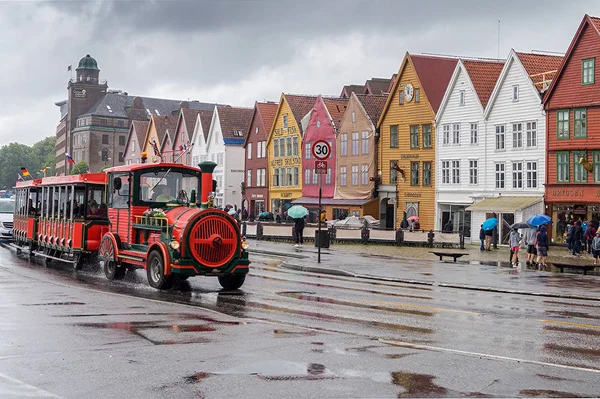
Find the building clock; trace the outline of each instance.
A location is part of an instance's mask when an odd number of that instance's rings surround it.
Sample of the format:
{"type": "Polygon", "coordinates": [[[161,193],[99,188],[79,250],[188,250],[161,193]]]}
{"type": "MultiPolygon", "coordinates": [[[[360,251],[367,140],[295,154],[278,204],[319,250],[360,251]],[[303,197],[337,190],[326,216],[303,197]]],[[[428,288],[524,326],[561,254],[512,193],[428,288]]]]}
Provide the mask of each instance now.
{"type": "Polygon", "coordinates": [[[408,84],[405,86],[404,93],[405,101],[408,102],[409,102],[412,100],[414,92],[412,84],[408,84]]]}

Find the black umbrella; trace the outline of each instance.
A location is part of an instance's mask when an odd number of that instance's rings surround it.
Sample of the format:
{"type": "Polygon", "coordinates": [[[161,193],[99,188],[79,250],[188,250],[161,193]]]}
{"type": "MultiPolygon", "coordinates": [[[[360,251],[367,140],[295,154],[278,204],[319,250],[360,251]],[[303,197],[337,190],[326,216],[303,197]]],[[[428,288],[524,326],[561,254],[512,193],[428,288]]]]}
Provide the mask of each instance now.
{"type": "Polygon", "coordinates": [[[510,226],[511,229],[519,229],[530,228],[531,226],[524,222],[517,222],[519,223],[515,223],[510,226]]]}

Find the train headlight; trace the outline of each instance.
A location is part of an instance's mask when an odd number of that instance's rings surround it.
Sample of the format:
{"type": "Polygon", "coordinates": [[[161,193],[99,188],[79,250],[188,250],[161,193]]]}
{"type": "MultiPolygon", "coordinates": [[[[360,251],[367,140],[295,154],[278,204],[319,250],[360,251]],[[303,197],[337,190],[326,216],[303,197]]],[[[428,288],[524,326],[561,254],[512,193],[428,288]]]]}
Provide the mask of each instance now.
{"type": "Polygon", "coordinates": [[[174,250],[178,250],[180,246],[180,243],[178,241],[174,240],[173,239],[170,243],[170,247],[174,250]]]}
{"type": "Polygon", "coordinates": [[[242,237],[241,246],[243,250],[247,250],[249,248],[250,244],[246,241],[246,237],[242,237]]]}

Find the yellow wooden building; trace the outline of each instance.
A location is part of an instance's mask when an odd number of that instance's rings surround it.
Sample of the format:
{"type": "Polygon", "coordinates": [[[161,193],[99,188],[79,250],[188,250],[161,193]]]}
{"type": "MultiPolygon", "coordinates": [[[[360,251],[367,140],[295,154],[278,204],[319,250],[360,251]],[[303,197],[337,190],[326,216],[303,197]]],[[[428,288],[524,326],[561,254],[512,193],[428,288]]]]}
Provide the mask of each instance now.
{"type": "Polygon", "coordinates": [[[434,119],[456,65],[457,59],[417,55],[406,53],[383,111],[378,123],[380,138],[378,144],[378,172],[381,179],[378,187],[380,220],[385,220],[385,226],[389,228],[399,228],[405,211],[408,217],[415,216],[419,218],[420,229],[434,229],[435,211],[435,171],[436,167],[434,119]]]}
{"type": "Polygon", "coordinates": [[[273,125],[267,139],[267,148],[269,171],[269,196],[270,200],[269,211],[274,213],[283,212],[289,208],[293,200],[302,197],[302,136],[303,132],[302,119],[313,107],[317,97],[313,96],[291,95],[282,93],[273,125]]]}
{"type": "Polygon", "coordinates": [[[147,153],[148,161],[151,162],[160,162],[162,158],[155,154],[152,143],[156,143],[159,150],[159,152],[167,131],[174,136],[179,116],[163,115],[151,115],[151,117],[143,143],[140,143],[141,151],[147,153]]]}

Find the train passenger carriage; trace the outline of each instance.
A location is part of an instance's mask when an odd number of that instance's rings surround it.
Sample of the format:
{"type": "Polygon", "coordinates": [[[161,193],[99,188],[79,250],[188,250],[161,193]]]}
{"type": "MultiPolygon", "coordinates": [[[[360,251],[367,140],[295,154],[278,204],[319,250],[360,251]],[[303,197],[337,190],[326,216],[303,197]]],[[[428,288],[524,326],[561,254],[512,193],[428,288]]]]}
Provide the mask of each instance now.
{"type": "Polygon", "coordinates": [[[19,221],[19,228],[16,232],[15,243],[18,247],[27,247],[31,254],[41,255],[47,263],[53,259],[72,263],[76,269],[81,268],[86,258],[97,253],[103,234],[109,230],[104,194],[106,185],[106,175],[102,173],[79,174],[81,175],[49,177],[32,181],[18,182],[16,186],[17,205],[15,219],[19,221]]]}

